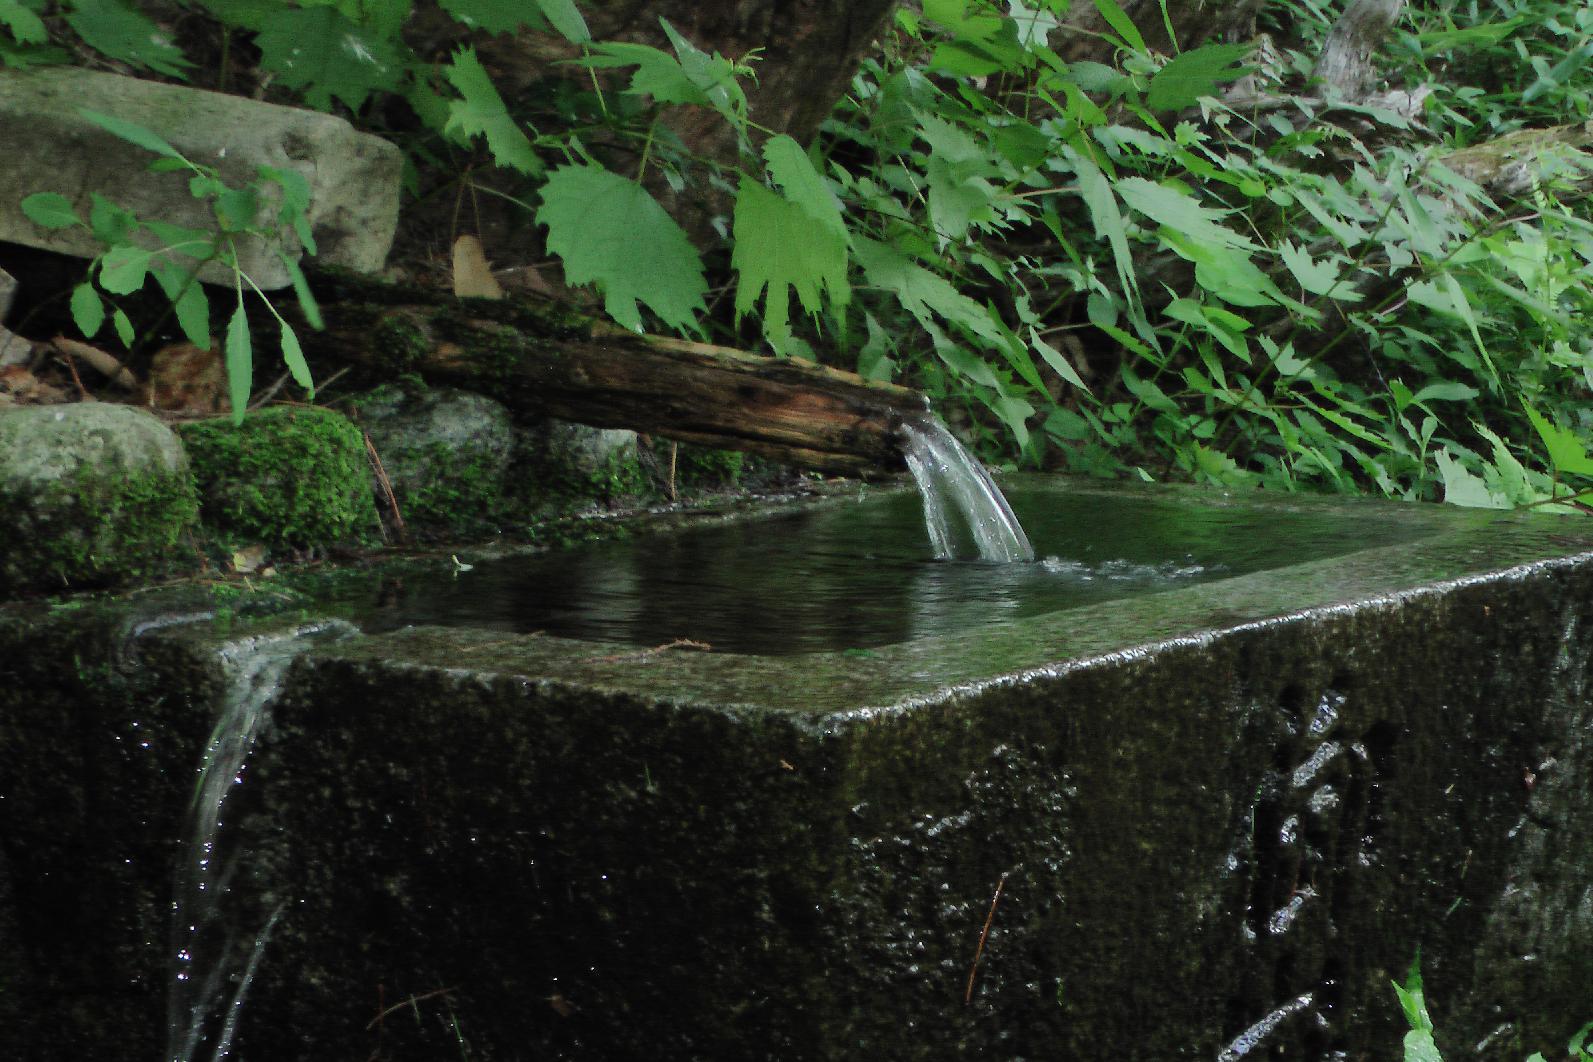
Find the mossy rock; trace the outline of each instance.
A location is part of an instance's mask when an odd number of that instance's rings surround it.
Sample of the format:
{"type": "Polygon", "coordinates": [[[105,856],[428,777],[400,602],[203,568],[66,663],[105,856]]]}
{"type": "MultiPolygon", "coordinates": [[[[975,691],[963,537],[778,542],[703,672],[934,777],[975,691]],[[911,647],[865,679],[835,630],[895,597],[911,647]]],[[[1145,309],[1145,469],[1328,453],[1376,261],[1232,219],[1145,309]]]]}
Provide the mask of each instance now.
{"type": "Polygon", "coordinates": [[[155,416],[131,407],[96,403],[0,410],[0,543],[0,592],[104,585],[165,572],[176,556],[183,535],[196,521],[197,505],[188,463],[177,437],[155,416]]]}
{"type": "Polygon", "coordinates": [[[201,491],[203,520],[230,542],[302,549],[374,542],[378,533],[371,472],[360,430],[342,414],[319,407],[278,406],[252,413],[239,426],[224,418],[179,426],[201,491]]]}
{"type": "Polygon", "coordinates": [[[495,532],[505,515],[504,483],[514,444],[514,428],[506,407],[487,397],[453,389],[408,390],[388,384],[355,402],[352,414],[370,436],[392,486],[406,527],[424,534],[459,536],[495,532]]]}
{"type": "Polygon", "coordinates": [[[636,433],[627,430],[595,428],[549,418],[523,427],[519,432],[514,483],[523,511],[534,517],[553,517],[641,496],[648,492],[648,480],[639,460],[636,433]]]}

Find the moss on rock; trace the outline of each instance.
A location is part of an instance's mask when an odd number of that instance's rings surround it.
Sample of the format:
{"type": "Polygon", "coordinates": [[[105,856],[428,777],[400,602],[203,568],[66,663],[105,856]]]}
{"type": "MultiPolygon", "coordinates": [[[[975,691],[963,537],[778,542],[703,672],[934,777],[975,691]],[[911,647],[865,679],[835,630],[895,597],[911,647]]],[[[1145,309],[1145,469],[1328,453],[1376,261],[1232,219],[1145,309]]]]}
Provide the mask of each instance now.
{"type": "Polygon", "coordinates": [[[168,569],[184,532],[194,524],[197,511],[194,487],[182,448],[173,433],[154,416],[132,407],[85,403],[76,405],[8,410],[0,415],[0,540],[8,544],[0,554],[0,591],[98,586],[161,573],[168,569]]]}
{"type": "Polygon", "coordinates": [[[323,408],[279,406],[252,413],[240,426],[224,419],[197,422],[179,427],[200,487],[203,519],[221,535],[239,542],[301,548],[373,542],[378,528],[368,463],[360,430],[343,415],[323,408]]]}

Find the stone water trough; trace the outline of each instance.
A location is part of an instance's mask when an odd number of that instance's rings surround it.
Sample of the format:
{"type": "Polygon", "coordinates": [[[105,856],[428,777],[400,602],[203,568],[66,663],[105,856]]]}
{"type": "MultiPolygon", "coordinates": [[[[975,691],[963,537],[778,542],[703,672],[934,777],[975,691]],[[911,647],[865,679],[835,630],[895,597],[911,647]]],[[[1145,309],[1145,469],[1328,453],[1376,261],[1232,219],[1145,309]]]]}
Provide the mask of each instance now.
{"type": "Polygon", "coordinates": [[[0,1023],[9,1059],[171,1058],[172,878],[205,735],[228,699],[225,653],[321,628],[272,689],[271,720],[223,807],[241,940],[263,934],[230,1056],[241,1059],[1337,1059],[1398,1057],[1402,1024],[1392,987],[1419,949],[1439,1041],[1451,1058],[1553,1058],[1593,1009],[1593,525],[1577,519],[1167,489],[1020,486],[1013,498],[1051,572],[1088,591],[1061,602],[998,595],[959,619],[978,593],[929,564],[911,570],[848,514],[914,504],[890,493],[569,552],[515,582],[501,562],[328,577],[312,597],[262,593],[219,604],[211,591],[179,590],[0,609],[0,1023]],[[802,602],[852,578],[830,564],[842,552],[878,574],[867,596],[805,611],[802,602]],[[773,551],[802,548],[822,559],[806,574],[759,586],[773,551]],[[670,581],[741,588],[740,599],[687,592],[682,607],[652,609],[670,581]],[[570,618],[600,598],[622,622],[570,618]]]}

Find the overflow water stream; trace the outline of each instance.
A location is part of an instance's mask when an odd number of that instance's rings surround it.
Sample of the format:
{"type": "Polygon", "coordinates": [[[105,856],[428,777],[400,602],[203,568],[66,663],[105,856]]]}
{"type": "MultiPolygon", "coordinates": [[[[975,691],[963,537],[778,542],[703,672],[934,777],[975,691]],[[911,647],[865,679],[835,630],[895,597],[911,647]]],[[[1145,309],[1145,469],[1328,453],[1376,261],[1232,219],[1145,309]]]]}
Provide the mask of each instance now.
{"type": "Polygon", "coordinates": [[[316,643],[355,633],[353,626],[337,621],[227,643],[220,651],[220,661],[229,682],[199,766],[174,877],[170,944],[171,972],[167,996],[167,1062],[194,1062],[205,1057],[216,1061],[228,1056],[240,1012],[258,964],[287,901],[268,883],[249,880],[249,853],[222,840],[230,794],[245,781],[249,755],[269,719],[283,677],[294,661],[316,643]]]}

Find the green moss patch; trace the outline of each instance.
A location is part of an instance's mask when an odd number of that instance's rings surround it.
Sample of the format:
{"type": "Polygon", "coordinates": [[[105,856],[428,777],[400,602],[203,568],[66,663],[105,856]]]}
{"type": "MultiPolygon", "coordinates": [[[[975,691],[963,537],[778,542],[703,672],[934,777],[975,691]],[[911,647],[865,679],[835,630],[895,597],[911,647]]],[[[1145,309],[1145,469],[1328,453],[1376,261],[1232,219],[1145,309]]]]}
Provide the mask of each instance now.
{"type": "Polygon", "coordinates": [[[200,487],[203,520],[223,536],[241,543],[258,543],[276,547],[309,548],[351,543],[370,544],[379,536],[369,467],[360,430],[341,414],[322,408],[281,406],[251,414],[240,426],[221,419],[193,423],[179,428],[200,487]]]}

